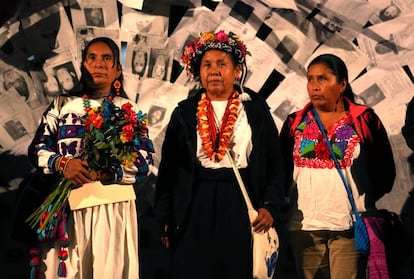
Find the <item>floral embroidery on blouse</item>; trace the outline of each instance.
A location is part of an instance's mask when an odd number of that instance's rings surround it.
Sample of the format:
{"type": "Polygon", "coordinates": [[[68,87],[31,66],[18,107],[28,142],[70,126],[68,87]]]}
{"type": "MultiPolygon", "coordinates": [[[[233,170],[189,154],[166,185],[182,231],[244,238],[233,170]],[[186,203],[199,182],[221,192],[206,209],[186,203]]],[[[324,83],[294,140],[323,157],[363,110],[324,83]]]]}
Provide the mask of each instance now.
{"type": "MultiPolygon", "coordinates": [[[[320,168],[335,168],[335,165],[328,147],[315,119],[310,110],[296,128],[294,138],[295,136],[294,153],[294,162],[297,167],[320,168]]],[[[360,139],[353,125],[352,120],[349,113],[337,122],[333,123],[327,132],[327,135],[332,145],[333,150],[341,168],[349,167],[351,164],[352,156],[355,149],[355,146],[359,144],[360,139]]]]}

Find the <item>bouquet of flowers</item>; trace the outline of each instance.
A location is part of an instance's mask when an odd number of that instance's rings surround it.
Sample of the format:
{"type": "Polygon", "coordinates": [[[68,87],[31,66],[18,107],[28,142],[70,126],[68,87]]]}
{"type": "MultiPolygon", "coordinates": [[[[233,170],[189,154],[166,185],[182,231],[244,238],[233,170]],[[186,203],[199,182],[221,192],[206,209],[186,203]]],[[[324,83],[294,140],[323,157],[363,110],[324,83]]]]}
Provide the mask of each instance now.
{"type": "MultiPolygon", "coordinates": [[[[140,111],[137,113],[132,109],[132,105],[128,102],[119,107],[114,104],[111,98],[106,98],[100,106],[92,108],[90,106],[88,97],[83,95],[85,110],[87,113],[83,120],[85,125],[85,135],[83,139],[83,154],[81,158],[88,161],[90,171],[95,171],[111,169],[116,170],[120,165],[131,166],[135,163],[138,156],[142,156],[139,152],[139,150],[147,151],[148,159],[152,161],[151,153],[154,152],[152,141],[148,138],[147,115],[140,111]]],[[[65,212],[68,198],[72,185],[70,180],[63,178],[57,187],[46,199],[42,204],[26,221],[30,224],[33,229],[38,227],[37,232],[39,240],[55,240],[64,237],[66,216],[65,212]]],[[[137,166],[140,172],[145,172],[148,167],[146,163],[142,163],[142,166],[137,166]]]]}

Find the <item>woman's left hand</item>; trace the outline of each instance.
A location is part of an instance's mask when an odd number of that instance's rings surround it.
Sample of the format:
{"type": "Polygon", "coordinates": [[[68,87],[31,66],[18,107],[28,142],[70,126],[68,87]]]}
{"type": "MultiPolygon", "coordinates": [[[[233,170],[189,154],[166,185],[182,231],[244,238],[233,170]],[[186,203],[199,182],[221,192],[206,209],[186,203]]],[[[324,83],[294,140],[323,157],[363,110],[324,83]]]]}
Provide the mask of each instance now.
{"type": "Polygon", "coordinates": [[[255,233],[256,232],[266,232],[272,227],[273,223],[273,218],[268,210],[264,208],[259,208],[258,213],[258,215],[252,224],[255,233]]]}

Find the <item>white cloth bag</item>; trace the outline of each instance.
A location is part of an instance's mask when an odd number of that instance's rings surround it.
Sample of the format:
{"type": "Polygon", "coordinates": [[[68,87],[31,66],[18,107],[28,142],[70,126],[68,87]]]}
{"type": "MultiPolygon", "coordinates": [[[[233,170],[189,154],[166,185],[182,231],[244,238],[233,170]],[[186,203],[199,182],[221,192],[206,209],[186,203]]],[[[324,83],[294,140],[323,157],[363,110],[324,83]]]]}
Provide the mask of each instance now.
{"type": "MultiPolygon", "coordinates": [[[[254,279],[271,279],[275,271],[279,252],[279,238],[276,229],[273,227],[266,232],[254,232],[252,227],[252,261],[253,267],[252,271],[254,279]]],[[[256,219],[258,212],[253,207],[240,174],[229,152],[227,150],[227,154],[232,165],[233,170],[235,174],[247,206],[249,218],[251,223],[256,219]]]]}

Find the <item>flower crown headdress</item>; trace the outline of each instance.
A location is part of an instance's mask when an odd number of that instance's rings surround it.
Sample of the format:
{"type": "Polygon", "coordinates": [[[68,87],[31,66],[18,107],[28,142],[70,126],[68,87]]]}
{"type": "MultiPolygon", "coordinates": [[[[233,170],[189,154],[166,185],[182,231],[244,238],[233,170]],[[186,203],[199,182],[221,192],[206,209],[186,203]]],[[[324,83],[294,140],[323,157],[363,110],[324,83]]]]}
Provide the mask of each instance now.
{"type": "Polygon", "coordinates": [[[246,55],[251,55],[247,49],[245,44],[240,40],[239,36],[230,31],[227,35],[222,29],[216,33],[212,31],[200,33],[199,37],[185,46],[181,59],[183,65],[187,72],[195,76],[199,76],[200,65],[202,57],[207,50],[215,49],[224,51],[232,55],[235,62],[239,64],[245,64],[246,55]]]}

